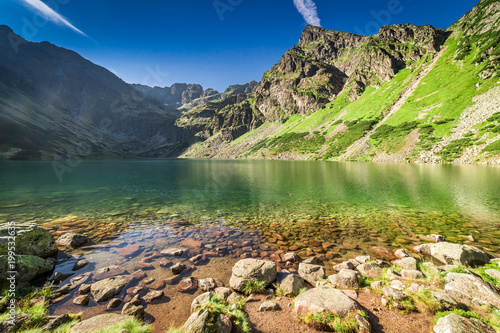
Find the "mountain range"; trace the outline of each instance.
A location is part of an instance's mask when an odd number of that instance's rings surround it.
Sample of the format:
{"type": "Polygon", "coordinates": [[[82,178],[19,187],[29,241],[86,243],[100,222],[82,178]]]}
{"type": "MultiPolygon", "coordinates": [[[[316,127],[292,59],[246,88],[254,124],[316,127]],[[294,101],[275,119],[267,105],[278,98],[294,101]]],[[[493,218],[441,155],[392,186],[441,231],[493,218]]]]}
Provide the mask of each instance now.
{"type": "Polygon", "coordinates": [[[446,30],[426,25],[385,25],[375,36],[366,36],[309,26],[305,28],[297,44],[287,51],[276,65],[263,74],[261,81],[228,87],[223,93],[194,84],[175,84],[170,87],[153,87],[127,84],[106,69],[94,64],[75,53],[46,42],[34,43],[26,41],[5,26],[0,27],[0,156],[10,159],[52,159],[70,157],[170,157],[227,158],[306,159],[436,163],[479,163],[500,164],[500,3],[495,0],[481,0],[476,6],[446,30]]]}

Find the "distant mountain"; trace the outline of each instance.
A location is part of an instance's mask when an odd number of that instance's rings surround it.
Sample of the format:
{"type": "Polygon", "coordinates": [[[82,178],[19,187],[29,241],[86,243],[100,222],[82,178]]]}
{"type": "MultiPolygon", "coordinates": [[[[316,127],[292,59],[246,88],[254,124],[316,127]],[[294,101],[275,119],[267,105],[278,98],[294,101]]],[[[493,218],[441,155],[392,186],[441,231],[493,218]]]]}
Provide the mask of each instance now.
{"type": "Polygon", "coordinates": [[[190,102],[199,105],[210,99],[219,99],[255,86],[256,83],[232,86],[226,92],[221,94],[212,89],[203,90],[202,85],[178,83],[164,88],[127,84],[108,70],[92,63],[76,53],[46,42],[36,43],[29,42],[17,35],[8,26],[0,26],[0,157],[15,159],[55,159],[70,156],[93,157],[171,156],[196,132],[177,127],[175,123],[182,111],[190,109],[190,102]]]}
{"type": "Polygon", "coordinates": [[[382,27],[376,36],[364,36],[309,26],[305,28],[297,44],[287,51],[280,61],[264,74],[260,83],[246,99],[238,99],[231,103],[209,103],[184,114],[177,122],[179,126],[199,132],[193,137],[202,138],[184,153],[182,157],[297,159],[350,160],[396,162],[447,163],[483,163],[500,164],[500,3],[496,0],[481,0],[474,8],[446,30],[436,29],[429,25],[389,25],[382,27]]]}
{"type": "Polygon", "coordinates": [[[0,26],[0,99],[0,150],[4,156],[15,158],[58,158],[70,155],[75,156],[147,156],[168,153],[189,134],[175,126],[176,115],[167,109],[158,107],[153,101],[138,94],[133,94],[133,88],[107,70],[90,62],[74,52],[58,47],[47,42],[37,43],[27,42],[6,26],[0,26]]]}
{"type": "Polygon", "coordinates": [[[202,86],[198,84],[192,84],[178,83],[174,84],[170,87],[153,87],[137,84],[132,84],[133,87],[141,93],[145,95],[150,99],[156,102],[158,106],[165,107],[181,111],[188,111],[196,106],[203,105],[209,101],[221,100],[230,96],[240,94],[250,94],[259,83],[255,81],[244,84],[237,84],[229,86],[223,93],[219,93],[218,91],[211,88],[204,90],[202,86]]]}

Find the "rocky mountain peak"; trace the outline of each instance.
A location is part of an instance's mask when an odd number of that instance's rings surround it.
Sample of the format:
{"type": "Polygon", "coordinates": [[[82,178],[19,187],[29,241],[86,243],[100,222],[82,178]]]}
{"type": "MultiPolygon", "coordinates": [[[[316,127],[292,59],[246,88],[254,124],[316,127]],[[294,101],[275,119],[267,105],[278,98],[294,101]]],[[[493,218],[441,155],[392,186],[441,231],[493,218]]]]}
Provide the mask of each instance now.
{"type": "Polygon", "coordinates": [[[439,51],[441,46],[445,41],[448,35],[444,29],[437,29],[429,25],[418,26],[409,24],[403,25],[397,24],[395,25],[387,25],[382,27],[377,35],[380,39],[384,39],[388,42],[412,43],[416,46],[424,48],[428,51],[433,52],[439,51]]]}

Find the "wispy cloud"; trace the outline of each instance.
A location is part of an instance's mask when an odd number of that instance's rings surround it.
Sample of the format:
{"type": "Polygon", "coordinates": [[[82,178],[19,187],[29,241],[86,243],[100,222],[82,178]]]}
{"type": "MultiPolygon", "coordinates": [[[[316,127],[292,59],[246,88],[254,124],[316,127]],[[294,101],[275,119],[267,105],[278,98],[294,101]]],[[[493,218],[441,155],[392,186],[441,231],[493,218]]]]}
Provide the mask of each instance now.
{"type": "Polygon", "coordinates": [[[24,3],[33,9],[45,16],[48,20],[57,24],[63,25],[70,28],[75,31],[85,36],[88,36],[72,24],[64,17],[55,11],[40,0],[20,0],[24,3]]]}
{"type": "Polygon", "coordinates": [[[317,8],[313,0],[293,0],[295,6],[299,12],[304,18],[307,23],[314,26],[321,26],[319,16],[318,18],[317,8]]]}

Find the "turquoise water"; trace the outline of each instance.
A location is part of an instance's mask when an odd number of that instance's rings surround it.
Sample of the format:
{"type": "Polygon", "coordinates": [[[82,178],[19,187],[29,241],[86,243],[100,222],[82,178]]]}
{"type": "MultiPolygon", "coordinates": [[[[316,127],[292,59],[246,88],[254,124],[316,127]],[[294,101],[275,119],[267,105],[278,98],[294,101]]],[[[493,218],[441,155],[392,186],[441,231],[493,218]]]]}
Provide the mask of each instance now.
{"type": "Polygon", "coordinates": [[[424,165],[408,164],[344,163],[315,161],[249,161],[177,160],[129,160],[85,161],[68,165],[63,162],[0,162],[0,221],[36,221],[42,224],[71,215],[91,224],[117,222],[125,224],[137,221],[179,220],[192,222],[222,219],[226,222],[245,223],[262,228],[264,233],[272,222],[290,227],[292,233],[295,225],[309,221],[317,227],[324,223],[335,223],[344,228],[362,228],[368,234],[376,233],[391,240],[398,239],[397,230],[406,230],[406,239],[413,242],[418,234],[436,232],[458,239],[463,235],[474,234],[488,246],[496,249],[500,235],[495,225],[500,223],[500,168],[485,166],[424,165]]]}

